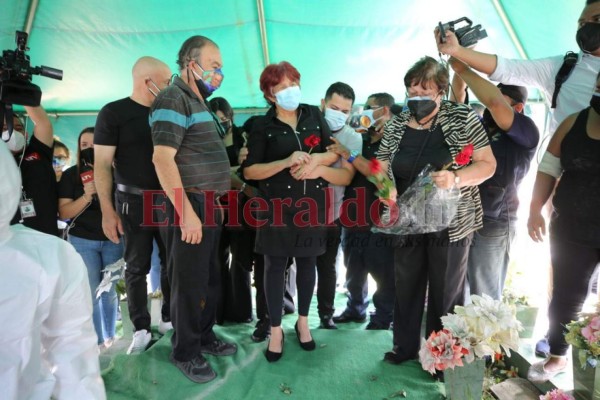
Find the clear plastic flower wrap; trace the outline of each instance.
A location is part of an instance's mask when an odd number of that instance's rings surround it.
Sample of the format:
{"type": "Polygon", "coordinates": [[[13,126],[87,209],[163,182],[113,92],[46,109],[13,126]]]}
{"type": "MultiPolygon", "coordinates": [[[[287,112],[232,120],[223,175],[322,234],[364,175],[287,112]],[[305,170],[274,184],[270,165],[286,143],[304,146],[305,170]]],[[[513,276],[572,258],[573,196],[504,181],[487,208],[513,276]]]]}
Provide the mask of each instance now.
{"type": "Polygon", "coordinates": [[[418,234],[441,231],[449,227],[456,214],[461,195],[459,189],[455,187],[448,189],[441,189],[434,184],[430,174],[436,170],[432,165],[427,164],[409,187],[397,200],[395,205],[387,206],[379,222],[371,229],[376,232],[399,235],[418,234]]]}

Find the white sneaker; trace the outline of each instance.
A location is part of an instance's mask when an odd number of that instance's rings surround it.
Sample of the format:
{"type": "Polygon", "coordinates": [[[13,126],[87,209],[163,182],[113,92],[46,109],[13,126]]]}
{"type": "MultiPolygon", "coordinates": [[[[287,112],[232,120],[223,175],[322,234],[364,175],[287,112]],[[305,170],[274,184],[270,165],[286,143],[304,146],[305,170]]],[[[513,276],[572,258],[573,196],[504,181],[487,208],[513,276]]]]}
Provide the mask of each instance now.
{"type": "Polygon", "coordinates": [[[158,332],[162,335],[163,335],[170,330],[174,329],[171,321],[164,322],[161,317],[161,319],[159,321],[158,328],[158,332]]]}
{"type": "Polygon", "coordinates": [[[133,336],[132,342],[127,351],[127,355],[134,354],[138,354],[143,352],[147,347],[151,340],[151,333],[144,329],[135,332],[133,336]]]}

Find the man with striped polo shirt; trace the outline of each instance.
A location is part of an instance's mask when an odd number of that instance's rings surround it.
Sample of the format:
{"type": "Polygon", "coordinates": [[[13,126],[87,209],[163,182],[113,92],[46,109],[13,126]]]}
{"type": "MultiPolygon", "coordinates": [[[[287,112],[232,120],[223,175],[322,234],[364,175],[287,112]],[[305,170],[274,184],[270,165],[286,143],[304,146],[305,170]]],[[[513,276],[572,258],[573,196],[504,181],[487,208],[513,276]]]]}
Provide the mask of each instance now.
{"type": "Polygon", "coordinates": [[[180,77],[176,77],[171,86],[161,91],[151,108],[150,121],[154,146],[153,162],[161,185],[167,196],[165,221],[159,221],[168,256],[167,268],[172,290],[171,299],[171,317],[174,329],[170,359],[190,380],[201,384],[215,378],[216,374],[203,356],[207,354],[218,356],[235,354],[237,346],[218,340],[214,332],[216,296],[218,288],[218,278],[217,251],[221,228],[221,214],[216,210],[215,202],[219,195],[229,189],[230,184],[228,156],[220,136],[220,126],[204,102],[220,85],[223,78],[221,53],[217,45],[211,40],[202,36],[192,36],[183,43],[178,55],[180,77]]]}

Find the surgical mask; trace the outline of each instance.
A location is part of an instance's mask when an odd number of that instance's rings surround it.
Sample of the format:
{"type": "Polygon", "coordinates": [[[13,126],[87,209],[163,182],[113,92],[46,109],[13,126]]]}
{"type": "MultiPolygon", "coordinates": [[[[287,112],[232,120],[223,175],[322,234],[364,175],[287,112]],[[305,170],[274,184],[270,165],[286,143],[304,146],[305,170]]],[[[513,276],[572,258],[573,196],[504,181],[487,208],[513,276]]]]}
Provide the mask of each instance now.
{"type": "Polygon", "coordinates": [[[282,108],[287,111],[293,111],[297,109],[300,103],[301,95],[301,91],[299,86],[292,86],[275,93],[276,103],[282,108]]]}
{"type": "Polygon", "coordinates": [[[94,151],[93,147],[89,147],[91,148],[87,148],[80,151],[80,158],[81,162],[85,164],[90,166],[94,164],[94,151]]]}
{"type": "Polygon", "coordinates": [[[348,118],[348,115],[338,110],[336,110],[329,108],[325,109],[324,117],[326,121],[332,132],[337,132],[343,128],[348,118]]]}
{"type": "Polygon", "coordinates": [[[576,40],[581,50],[588,53],[592,53],[600,48],[600,23],[585,23],[582,27],[578,29],[576,36],[576,40]]]}
{"type": "Polygon", "coordinates": [[[406,104],[410,112],[416,119],[417,123],[429,115],[436,109],[437,103],[428,96],[416,96],[407,99],[406,104]]]}
{"type": "Polygon", "coordinates": [[[600,115],[600,93],[597,93],[595,92],[592,97],[590,101],[590,105],[595,112],[600,115]]]}
{"type": "Polygon", "coordinates": [[[156,92],[149,87],[147,87],[147,88],[154,97],[157,97],[159,92],[161,91],[155,83],[150,79],[150,83],[153,85],[156,90],[156,92]]]}
{"type": "Polygon", "coordinates": [[[12,134],[9,139],[9,133],[7,130],[2,133],[2,139],[5,141],[7,146],[10,151],[16,153],[21,152],[26,145],[25,135],[19,131],[13,130],[12,134]]]}
{"type": "Polygon", "coordinates": [[[221,83],[224,76],[221,69],[219,68],[209,71],[204,70],[198,63],[195,64],[203,71],[203,75],[210,76],[209,79],[205,80],[192,69],[191,70],[196,79],[195,81],[199,91],[203,98],[206,99],[211,96],[213,92],[217,90],[221,86],[216,86],[212,85],[213,77],[217,74],[221,76],[221,83]],[[211,76],[210,75],[212,72],[213,76],[211,76]]]}
{"type": "Polygon", "coordinates": [[[376,122],[384,117],[384,114],[378,118],[374,118],[374,113],[383,107],[376,107],[376,108],[365,110],[359,114],[354,114],[350,119],[349,126],[355,129],[361,129],[363,130],[374,126],[376,122]]]}

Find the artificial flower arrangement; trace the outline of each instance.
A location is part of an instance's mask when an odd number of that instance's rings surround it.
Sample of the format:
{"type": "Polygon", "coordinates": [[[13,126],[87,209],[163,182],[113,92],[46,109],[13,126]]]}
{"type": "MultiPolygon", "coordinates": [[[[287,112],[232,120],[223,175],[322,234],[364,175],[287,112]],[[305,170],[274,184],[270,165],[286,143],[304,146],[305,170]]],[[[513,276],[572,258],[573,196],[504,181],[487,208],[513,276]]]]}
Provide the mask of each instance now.
{"type": "Polygon", "coordinates": [[[565,340],[574,347],[578,349],[578,358],[582,368],[585,368],[587,364],[592,367],[596,367],[600,358],[600,304],[597,304],[595,313],[582,313],[582,317],[577,321],[573,321],[566,326],[567,332],[565,336],[565,340]]]}
{"type": "Polygon", "coordinates": [[[442,317],[443,330],[436,332],[432,332],[427,340],[423,339],[421,348],[419,352],[419,358],[424,370],[434,374],[437,370],[441,371],[463,365],[488,356],[494,359],[495,355],[503,351],[510,356],[510,350],[517,350],[521,325],[516,318],[516,310],[514,305],[507,304],[483,294],[482,296],[472,295],[470,305],[455,307],[454,312],[442,317]]]}

